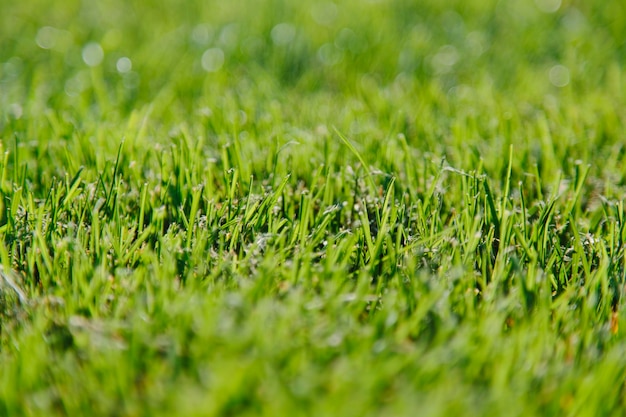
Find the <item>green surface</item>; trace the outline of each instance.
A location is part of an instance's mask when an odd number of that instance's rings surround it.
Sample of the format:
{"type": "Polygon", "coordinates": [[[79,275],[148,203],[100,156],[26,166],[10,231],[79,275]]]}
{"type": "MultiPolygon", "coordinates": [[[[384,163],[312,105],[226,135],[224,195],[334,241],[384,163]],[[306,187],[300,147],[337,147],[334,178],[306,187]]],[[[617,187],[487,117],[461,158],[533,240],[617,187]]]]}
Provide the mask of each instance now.
{"type": "Polygon", "coordinates": [[[450,416],[620,416],[626,413],[626,340],[619,321],[624,322],[626,153],[625,117],[626,7],[620,1],[405,1],[144,1],[3,1],[0,10],[0,415],[58,416],[450,416]]]}

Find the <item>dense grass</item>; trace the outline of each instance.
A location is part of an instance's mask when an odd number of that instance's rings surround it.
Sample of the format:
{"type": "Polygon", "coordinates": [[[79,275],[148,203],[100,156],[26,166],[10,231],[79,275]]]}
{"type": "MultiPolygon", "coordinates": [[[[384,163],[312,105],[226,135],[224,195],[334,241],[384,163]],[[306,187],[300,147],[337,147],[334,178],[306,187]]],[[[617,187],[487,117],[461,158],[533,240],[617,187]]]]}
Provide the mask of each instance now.
{"type": "Polygon", "coordinates": [[[626,412],[626,340],[618,325],[624,320],[626,153],[625,117],[626,7],[619,2],[537,0],[422,1],[396,0],[328,2],[263,0],[254,2],[35,0],[3,3],[0,26],[0,415],[208,416],[212,415],[323,416],[535,415],[618,416],[626,412]]]}

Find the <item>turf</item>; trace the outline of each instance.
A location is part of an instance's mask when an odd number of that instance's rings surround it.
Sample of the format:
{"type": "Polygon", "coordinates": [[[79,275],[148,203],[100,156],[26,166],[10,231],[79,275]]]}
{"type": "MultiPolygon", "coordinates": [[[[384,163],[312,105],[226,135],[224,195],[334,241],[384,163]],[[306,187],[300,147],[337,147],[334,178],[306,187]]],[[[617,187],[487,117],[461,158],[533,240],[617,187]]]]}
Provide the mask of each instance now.
{"type": "Polygon", "coordinates": [[[63,416],[416,416],[584,416],[623,415],[626,411],[626,340],[619,326],[624,319],[626,154],[625,120],[626,7],[619,2],[563,0],[319,1],[32,0],[2,3],[0,21],[0,416],[63,416]]]}

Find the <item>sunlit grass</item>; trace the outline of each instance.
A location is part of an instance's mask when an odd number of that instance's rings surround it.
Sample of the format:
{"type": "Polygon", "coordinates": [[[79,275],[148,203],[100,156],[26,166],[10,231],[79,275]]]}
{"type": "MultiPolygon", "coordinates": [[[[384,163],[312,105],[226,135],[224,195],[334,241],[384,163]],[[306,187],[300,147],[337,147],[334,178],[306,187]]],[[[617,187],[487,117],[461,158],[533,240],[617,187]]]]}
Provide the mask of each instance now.
{"type": "Polygon", "coordinates": [[[33,1],[4,4],[0,27],[0,415],[340,415],[622,415],[625,405],[626,346],[621,325],[625,270],[624,43],[626,12],[619,2],[499,1],[196,2],[192,1],[92,2],[33,1]]]}

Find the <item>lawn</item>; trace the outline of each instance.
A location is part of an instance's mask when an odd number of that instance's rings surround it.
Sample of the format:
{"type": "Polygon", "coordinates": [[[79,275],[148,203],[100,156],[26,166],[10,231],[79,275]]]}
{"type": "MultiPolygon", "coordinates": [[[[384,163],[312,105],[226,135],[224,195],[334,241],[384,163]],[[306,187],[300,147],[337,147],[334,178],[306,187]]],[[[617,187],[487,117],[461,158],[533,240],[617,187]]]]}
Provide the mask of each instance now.
{"type": "Polygon", "coordinates": [[[583,0],[395,0],[295,1],[105,0],[3,1],[0,18],[0,415],[5,416],[620,416],[626,414],[626,211],[626,6],[619,1],[583,0]]]}

